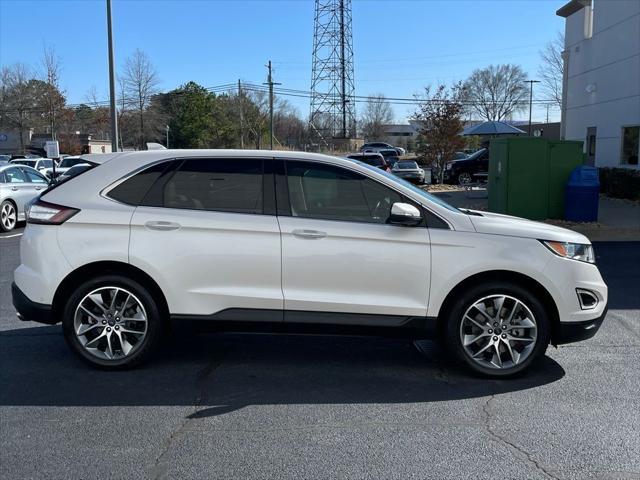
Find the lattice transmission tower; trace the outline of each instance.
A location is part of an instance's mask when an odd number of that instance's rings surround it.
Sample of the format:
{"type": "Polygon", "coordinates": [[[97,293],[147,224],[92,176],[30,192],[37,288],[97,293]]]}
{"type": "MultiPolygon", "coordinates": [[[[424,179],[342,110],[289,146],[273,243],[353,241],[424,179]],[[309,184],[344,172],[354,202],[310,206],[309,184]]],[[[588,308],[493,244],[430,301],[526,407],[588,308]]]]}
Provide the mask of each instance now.
{"type": "Polygon", "coordinates": [[[310,121],[312,128],[318,132],[326,139],[355,137],[356,121],[354,93],[354,78],[352,32],[351,0],[315,0],[314,37],[312,59],[312,71],[310,121]]]}

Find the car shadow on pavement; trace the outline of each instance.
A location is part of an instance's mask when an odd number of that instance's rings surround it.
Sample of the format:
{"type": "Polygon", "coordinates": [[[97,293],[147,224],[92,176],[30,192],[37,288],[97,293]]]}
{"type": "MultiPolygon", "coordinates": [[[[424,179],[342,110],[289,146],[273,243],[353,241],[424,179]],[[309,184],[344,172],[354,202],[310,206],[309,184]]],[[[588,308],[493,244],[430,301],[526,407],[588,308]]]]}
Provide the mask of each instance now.
{"type": "Polygon", "coordinates": [[[435,402],[479,397],[533,388],[560,380],[565,373],[561,366],[548,357],[519,377],[501,380],[492,380],[473,375],[463,366],[451,363],[433,343],[420,342],[420,350],[407,340],[360,337],[248,334],[206,334],[184,333],[167,340],[158,355],[145,365],[131,370],[116,372],[96,370],[79,361],[65,345],[59,326],[43,326],[0,332],[0,406],[194,406],[191,418],[214,416],[237,410],[249,405],[304,404],[379,404],[435,402]]]}

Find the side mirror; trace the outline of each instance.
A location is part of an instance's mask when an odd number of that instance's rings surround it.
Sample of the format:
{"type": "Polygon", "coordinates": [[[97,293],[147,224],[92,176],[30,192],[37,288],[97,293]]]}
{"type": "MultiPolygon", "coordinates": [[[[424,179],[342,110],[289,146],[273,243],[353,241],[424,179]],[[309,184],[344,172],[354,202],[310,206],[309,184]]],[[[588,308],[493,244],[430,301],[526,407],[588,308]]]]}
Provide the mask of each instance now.
{"type": "Polygon", "coordinates": [[[390,215],[388,221],[390,224],[407,226],[416,226],[421,222],[422,218],[419,210],[412,205],[405,203],[398,203],[400,202],[392,204],[390,215]]]}

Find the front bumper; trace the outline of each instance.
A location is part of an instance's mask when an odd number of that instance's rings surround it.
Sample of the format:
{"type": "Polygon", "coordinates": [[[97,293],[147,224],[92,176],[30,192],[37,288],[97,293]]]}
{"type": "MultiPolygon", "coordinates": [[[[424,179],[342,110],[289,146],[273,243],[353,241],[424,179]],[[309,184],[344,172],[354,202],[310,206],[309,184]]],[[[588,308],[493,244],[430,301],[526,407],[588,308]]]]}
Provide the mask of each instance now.
{"type": "Polygon", "coordinates": [[[12,300],[19,319],[25,321],[32,321],[52,325],[58,322],[54,317],[51,305],[41,304],[30,300],[18,287],[14,282],[11,287],[12,291],[12,300]]]}
{"type": "Polygon", "coordinates": [[[607,313],[608,307],[605,307],[601,315],[594,319],[585,321],[573,322],[560,322],[553,338],[553,344],[558,345],[576,342],[586,340],[593,337],[597,332],[601,326],[607,313]]]}

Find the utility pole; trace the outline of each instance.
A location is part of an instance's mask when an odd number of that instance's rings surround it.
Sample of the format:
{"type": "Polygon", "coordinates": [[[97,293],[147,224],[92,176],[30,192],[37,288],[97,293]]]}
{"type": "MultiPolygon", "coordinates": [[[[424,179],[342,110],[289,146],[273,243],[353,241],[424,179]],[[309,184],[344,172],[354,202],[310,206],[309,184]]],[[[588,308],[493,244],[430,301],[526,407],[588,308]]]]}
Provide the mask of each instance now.
{"type": "Polygon", "coordinates": [[[242,80],[238,79],[238,98],[239,110],[240,132],[240,145],[241,149],[244,149],[244,144],[243,123],[243,107],[242,102],[243,100],[241,86],[241,81],[242,80]]]}
{"type": "Polygon", "coordinates": [[[115,79],[114,59],[113,44],[112,23],[111,0],[106,0],[107,10],[108,49],[109,74],[110,96],[110,120],[111,134],[112,152],[118,152],[118,136],[117,121],[116,100],[115,85],[116,77],[115,79]]]}
{"type": "Polygon", "coordinates": [[[272,75],[272,63],[270,59],[267,66],[268,70],[268,80],[266,84],[269,86],[269,99],[270,121],[270,149],[273,150],[274,132],[274,124],[273,120],[274,116],[274,106],[273,85],[280,85],[280,83],[273,82],[272,75]]]}
{"type": "Polygon", "coordinates": [[[340,45],[341,51],[340,60],[341,66],[340,70],[341,80],[341,90],[342,112],[342,138],[347,139],[347,116],[346,103],[347,105],[346,88],[345,41],[344,9],[344,0],[340,0],[340,45]]]}
{"type": "Polygon", "coordinates": [[[540,83],[540,81],[536,80],[526,80],[525,83],[529,83],[530,85],[530,89],[529,110],[529,120],[528,135],[531,136],[532,134],[532,104],[533,88],[533,84],[536,83],[540,83]]]}
{"type": "Polygon", "coordinates": [[[166,125],[166,148],[169,149],[169,132],[170,128],[169,125],[166,125]]]}
{"type": "Polygon", "coordinates": [[[549,121],[549,110],[550,106],[548,103],[546,106],[546,122],[548,125],[549,121]]]}

